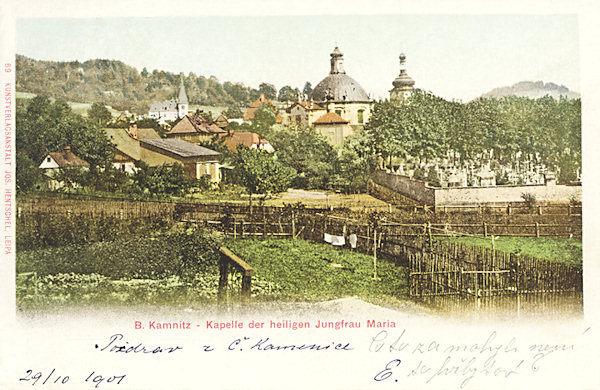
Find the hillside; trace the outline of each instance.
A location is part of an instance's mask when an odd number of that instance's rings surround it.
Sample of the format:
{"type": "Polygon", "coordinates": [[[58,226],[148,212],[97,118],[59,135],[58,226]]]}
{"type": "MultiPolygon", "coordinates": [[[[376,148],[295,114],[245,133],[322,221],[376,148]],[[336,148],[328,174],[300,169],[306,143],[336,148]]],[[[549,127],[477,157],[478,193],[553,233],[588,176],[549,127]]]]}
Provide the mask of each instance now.
{"type": "MultiPolygon", "coordinates": [[[[72,102],[85,103],[99,102],[110,106],[119,111],[126,110],[137,113],[147,113],[150,103],[176,98],[182,76],[169,72],[154,70],[150,72],[145,68],[141,71],[120,61],[100,59],[90,60],[83,62],[76,61],[66,62],[42,61],[29,58],[21,55],[16,55],[16,88],[18,92],[44,95],[54,98],[61,98],[72,102]]],[[[190,105],[219,105],[224,106],[236,104],[245,106],[258,97],[260,92],[241,83],[221,82],[214,77],[205,77],[190,73],[184,76],[184,82],[190,105]]]]}
{"type": "Polygon", "coordinates": [[[542,81],[523,81],[510,86],[496,88],[482,95],[483,98],[495,97],[516,96],[532,98],[539,98],[548,95],[556,99],[557,99],[561,96],[574,99],[580,97],[580,93],[571,91],[566,87],[562,85],[558,85],[550,82],[546,83],[542,81]]]}

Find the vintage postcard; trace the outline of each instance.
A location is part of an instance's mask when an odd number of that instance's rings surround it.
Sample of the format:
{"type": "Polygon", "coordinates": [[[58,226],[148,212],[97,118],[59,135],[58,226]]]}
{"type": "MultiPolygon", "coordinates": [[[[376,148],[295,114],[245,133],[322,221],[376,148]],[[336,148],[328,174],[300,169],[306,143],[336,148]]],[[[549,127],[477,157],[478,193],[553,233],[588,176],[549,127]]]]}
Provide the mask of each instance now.
{"type": "Polygon", "coordinates": [[[54,4],[33,0],[0,4],[2,100],[2,234],[0,388],[97,389],[505,389],[584,390],[600,388],[598,318],[597,207],[598,53],[598,7],[588,2],[376,2],[253,2],[63,1],[54,4]]]}

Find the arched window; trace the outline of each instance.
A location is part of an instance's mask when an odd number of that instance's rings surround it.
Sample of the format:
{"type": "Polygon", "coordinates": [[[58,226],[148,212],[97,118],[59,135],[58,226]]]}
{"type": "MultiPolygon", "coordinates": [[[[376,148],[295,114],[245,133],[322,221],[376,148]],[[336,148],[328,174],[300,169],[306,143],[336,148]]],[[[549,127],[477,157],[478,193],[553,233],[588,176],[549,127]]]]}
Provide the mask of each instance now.
{"type": "Polygon", "coordinates": [[[362,109],[357,111],[357,120],[359,124],[363,124],[364,122],[364,110],[362,109]]]}

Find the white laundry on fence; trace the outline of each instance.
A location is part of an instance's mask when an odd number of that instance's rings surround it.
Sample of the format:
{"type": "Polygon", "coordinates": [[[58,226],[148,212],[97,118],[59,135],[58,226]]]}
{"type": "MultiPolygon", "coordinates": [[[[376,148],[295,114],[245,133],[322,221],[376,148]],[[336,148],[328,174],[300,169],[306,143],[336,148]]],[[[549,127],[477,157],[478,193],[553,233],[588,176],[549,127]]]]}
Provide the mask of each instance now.
{"type": "Polygon", "coordinates": [[[325,233],[324,234],[324,241],[327,243],[332,243],[332,235],[325,233]]]}
{"type": "Polygon", "coordinates": [[[357,243],[357,235],[355,234],[351,234],[349,237],[349,242],[352,249],[356,249],[357,243]]]}
{"type": "Polygon", "coordinates": [[[345,237],[343,236],[336,236],[332,235],[331,238],[332,239],[331,244],[335,246],[344,246],[345,244],[345,237]]]}

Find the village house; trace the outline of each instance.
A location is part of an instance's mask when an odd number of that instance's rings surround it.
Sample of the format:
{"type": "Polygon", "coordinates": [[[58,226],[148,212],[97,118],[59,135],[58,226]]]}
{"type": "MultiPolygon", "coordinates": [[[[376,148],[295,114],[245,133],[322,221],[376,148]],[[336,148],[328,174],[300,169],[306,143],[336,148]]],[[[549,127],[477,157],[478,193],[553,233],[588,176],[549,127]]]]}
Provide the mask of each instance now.
{"type": "Polygon", "coordinates": [[[222,134],[226,134],[227,132],[200,114],[185,115],[182,120],[177,123],[167,134],[167,138],[175,138],[187,141],[193,143],[197,143],[205,141],[209,141],[214,137],[222,134]]]}
{"type": "Polygon", "coordinates": [[[117,169],[131,174],[135,172],[135,166],[136,162],[141,160],[140,145],[138,140],[145,139],[160,139],[158,133],[152,128],[138,128],[136,123],[130,123],[129,129],[117,128],[108,128],[104,129],[110,141],[115,145],[116,149],[115,156],[112,162],[113,167],[117,169]]]}
{"type": "Polygon", "coordinates": [[[274,149],[270,143],[263,137],[256,133],[250,132],[238,132],[232,131],[226,135],[220,136],[220,142],[230,150],[230,151],[236,153],[238,146],[242,145],[252,149],[256,149],[263,150],[270,152],[274,152],[274,149]]]}
{"type": "Polygon", "coordinates": [[[67,184],[72,186],[76,183],[63,183],[55,179],[60,169],[72,168],[75,169],[89,169],[89,163],[79,157],[72,152],[70,146],[65,146],[62,152],[52,152],[47,155],[42,162],[39,167],[44,170],[44,175],[47,181],[48,187],[53,190],[64,186],[67,184]]]}
{"type": "Polygon", "coordinates": [[[261,93],[258,99],[255,100],[249,107],[243,117],[244,121],[252,121],[257,110],[264,105],[270,108],[276,113],[276,117],[275,122],[277,124],[282,124],[283,119],[279,113],[278,108],[268,99],[261,93]]]}
{"type": "Polygon", "coordinates": [[[219,115],[213,122],[216,126],[224,130],[229,126],[229,122],[227,118],[223,115],[219,115]]]}
{"type": "Polygon", "coordinates": [[[211,181],[217,183],[221,181],[220,168],[220,164],[221,154],[208,148],[202,147],[180,139],[146,139],[140,141],[140,152],[141,160],[152,166],[176,163],[183,165],[184,171],[187,177],[198,179],[208,175],[211,181]]]}
{"type": "Polygon", "coordinates": [[[141,160],[150,166],[178,163],[182,165],[187,177],[199,179],[208,174],[212,183],[221,181],[220,168],[220,153],[191,143],[180,139],[163,139],[152,129],[138,129],[136,124],[131,123],[128,129],[104,129],[117,150],[113,162],[114,167],[129,173],[135,172],[135,163],[141,160]]]}
{"type": "Polygon", "coordinates": [[[294,124],[301,127],[311,127],[315,120],[327,112],[325,108],[311,101],[299,101],[294,103],[286,109],[287,117],[286,115],[287,123],[285,124],[294,124]]]}

